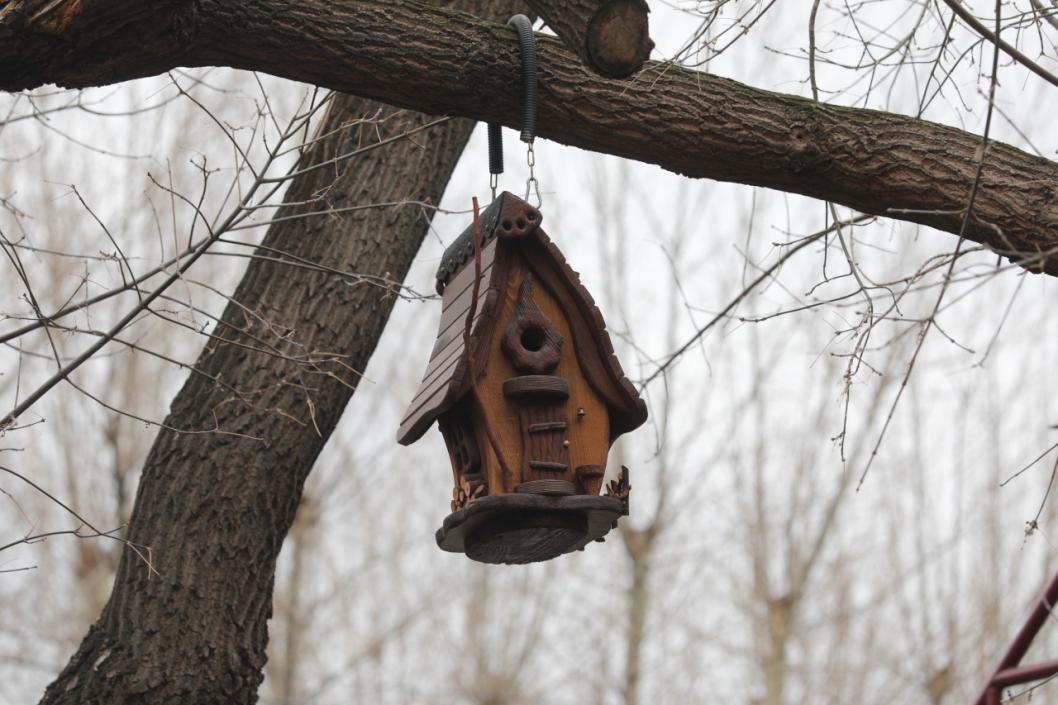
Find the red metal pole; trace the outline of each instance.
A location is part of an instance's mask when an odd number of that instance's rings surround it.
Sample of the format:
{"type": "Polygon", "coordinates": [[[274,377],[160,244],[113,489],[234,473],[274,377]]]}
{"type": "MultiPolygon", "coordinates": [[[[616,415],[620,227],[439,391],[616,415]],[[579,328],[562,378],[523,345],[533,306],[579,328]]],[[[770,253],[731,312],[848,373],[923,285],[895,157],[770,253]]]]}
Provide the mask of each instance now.
{"type": "Polygon", "coordinates": [[[1058,671],[1058,659],[1032,665],[1012,668],[1001,671],[992,677],[992,685],[1001,688],[1043,679],[1055,675],[1058,671]]]}
{"type": "Polygon", "coordinates": [[[998,705],[1000,688],[1004,686],[1043,678],[1058,672],[1058,660],[1024,668],[1016,668],[1050,614],[1052,608],[1058,601],[1058,573],[1056,573],[1048,587],[1023,626],[1009,646],[1008,650],[994,673],[975,702],[978,705],[998,705]],[[1035,677],[1021,677],[1026,674],[1034,673],[1039,669],[1047,672],[1035,677]],[[1022,679],[1007,682],[1011,677],[1022,679]],[[1000,676],[1005,676],[1001,683],[1000,676]],[[1055,670],[1048,671],[1052,666],[1055,670]]]}

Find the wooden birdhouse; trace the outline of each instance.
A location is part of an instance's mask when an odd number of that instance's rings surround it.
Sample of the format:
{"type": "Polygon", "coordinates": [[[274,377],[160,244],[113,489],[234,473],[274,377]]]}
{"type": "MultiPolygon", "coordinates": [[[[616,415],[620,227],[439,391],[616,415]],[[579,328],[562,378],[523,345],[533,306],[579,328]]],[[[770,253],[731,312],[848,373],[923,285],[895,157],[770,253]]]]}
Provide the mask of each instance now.
{"type": "Polygon", "coordinates": [[[541,227],[540,210],[505,191],[479,216],[480,242],[476,251],[473,224],[445,252],[436,277],[443,304],[437,338],[424,377],[401,423],[397,439],[404,445],[414,442],[437,420],[449,452],[455,483],[452,511],[436,534],[439,547],[487,563],[524,563],[546,560],[580,548],[606,534],[628,507],[627,470],[599,497],[609,448],[616,437],[639,426],[647,419],[646,405],[624,375],[595,302],[541,227]]]}

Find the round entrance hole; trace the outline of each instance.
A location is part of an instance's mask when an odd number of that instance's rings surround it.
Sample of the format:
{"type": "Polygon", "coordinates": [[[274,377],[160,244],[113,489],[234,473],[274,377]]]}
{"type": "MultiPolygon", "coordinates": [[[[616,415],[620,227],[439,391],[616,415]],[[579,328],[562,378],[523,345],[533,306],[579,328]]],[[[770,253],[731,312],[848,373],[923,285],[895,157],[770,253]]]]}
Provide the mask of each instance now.
{"type": "Polygon", "coordinates": [[[520,342],[523,348],[530,352],[535,352],[540,350],[544,345],[546,337],[544,330],[537,326],[528,326],[522,332],[520,338],[520,342]]]}

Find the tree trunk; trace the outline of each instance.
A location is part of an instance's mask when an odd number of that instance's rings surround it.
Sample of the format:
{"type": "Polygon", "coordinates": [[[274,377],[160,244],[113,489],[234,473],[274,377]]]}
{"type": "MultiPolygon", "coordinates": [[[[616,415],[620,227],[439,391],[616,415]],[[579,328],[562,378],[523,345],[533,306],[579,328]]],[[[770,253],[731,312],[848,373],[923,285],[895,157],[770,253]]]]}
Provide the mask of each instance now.
{"type": "Polygon", "coordinates": [[[646,530],[626,529],[621,534],[631,562],[631,575],[627,591],[628,621],[625,638],[626,646],[625,670],[621,686],[621,693],[623,705],[639,705],[643,649],[646,632],[647,611],[649,604],[649,564],[652,556],[653,536],[646,530]]]}
{"type": "MultiPolygon", "coordinates": [[[[247,396],[238,400],[202,375],[191,375],[171,406],[166,426],[197,431],[220,427],[226,434],[160,432],[146,461],[130,521],[128,540],[151,548],[150,558],[158,574],[151,575],[143,561],[126,550],[121,560],[111,598],[66,668],[46,692],[43,703],[253,703],[262,678],[276,558],[295,513],[306,477],[357,385],[355,370],[364,370],[395,300],[392,289],[371,285],[352,286],[332,275],[274,261],[277,252],[334,269],[402,280],[427,230],[428,221],[416,206],[369,209],[338,217],[297,219],[273,225],[262,243],[271,259],[253,259],[214,334],[251,348],[259,347],[253,336],[270,340],[290,357],[265,354],[234,344],[209,343],[195,366],[247,396]],[[315,351],[337,352],[344,361],[309,365],[294,358],[315,351]]],[[[333,170],[317,169],[292,183],[287,201],[306,200],[323,189],[334,206],[410,200],[438,203],[473,125],[460,119],[434,128],[414,140],[402,140],[345,165],[335,180],[333,170]]],[[[425,123],[428,118],[350,97],[336,97],[320,132],[340,131],[316,145],[306,158],[314,164],[376,138],[376,128],[384,138],[425,123]],[[382,108],[384,123],[339,131],[344,122],[382,108]]]]}
{"type": "Polygon", "coordinates": [[[766,604],[766,612],[768,640],[764,647],[763,672],[764,677],[765,695],[761,705],[784,705],[787,675],[789,670],[788,649],[791,627],[792,611],[795,605],[788,596],[776,597],[768,597],[766,604]]]}
{"type": "Polygon", "coordinates": [[[319,537],[316,532],[317,520],[317,508],[312,496],[303,493],[295,519],[289,533],[290,541],[290,566],[286,583],[284,607],[281,614],[286,629],[278,660],[274,645],[272,651],[273,664],[269,664],[268,674],[276,676],[273,691],[280,705],[299,705],[300,666],[304,658],[304,638],[307,620],[304,615],[304,593],[312,575],[307,569],[306,561],[313,547],[319,545],[319,537]]]}
{"type": "MultiPolygon", "coordinates": [[[[1032,271],[1058,272],[1058,164],[995,141],[982,150],[980,135],[922,120],[878,111],[821,104],[807,99],[755,89],[723,78],[666,64],[647,63],[639,81],[611,81],[589,74],[579,57],[554,39],[537,38],[540,73],[539,135],[563,143],[658,165],[677,173],[772,188],[831,201],[868,213],[925,224],[978,242],[1032,271]],[[966,219],[966,205],[982,159],[984,164],[971,218],[966,219]]],[[[412,0],[348,0],[338,3],[321,0],[204,0],[151,4],[111,0],[102,12],[95,3],[59,3],[58,9],[31,11],[45,0],[13,0],[0,10],[0,89],[16,90],[53,82],[71,86],[98,85],[157,73],[179,65],[223,65],[266,72],[434,114],[451,114],[517,127],[520,103],[518,46],[511,29],[461,13],[431,7],[412,0]]]]}

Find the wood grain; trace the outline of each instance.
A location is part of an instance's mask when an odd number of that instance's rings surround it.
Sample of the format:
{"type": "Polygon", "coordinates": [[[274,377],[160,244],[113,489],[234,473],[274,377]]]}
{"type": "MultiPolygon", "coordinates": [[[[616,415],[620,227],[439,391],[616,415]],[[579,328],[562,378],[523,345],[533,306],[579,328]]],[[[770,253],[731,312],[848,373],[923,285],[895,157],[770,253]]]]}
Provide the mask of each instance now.
{"type": "MultiPolygon", "coordinates": [[[[605,465],[610,442],[609,413],[604,403],[585,378],[572,345],[564,345],[559,362],[554,371],[554,376],[566,381],[569,392],[562,404],[561,418],[532,420],[529,424],[559,421],[567,422],[566,438],[570,441],[566,463],[570,469],[582,465],[605,465]]],[[[507,457],[523,459],[523,443],[522,407],[517,399],[508,399],[504,391],[505,382],[524,377],[513,367],[497,339],[492,343],[487,364],[487,373],[479,382],[479,389],[493,410],[493,424],[507,457]]],[[[544,315],[553,322],[559,334],[572,341],[572,331],[560,305],[547,287],[537,280],[534,290],[534,300],[544,315]]],[[[517,293],[528,270],[520,260],[513,260],[507,282],[507,291],[498,313],[498,321],[505,321],[515,314],[517,306],[517,293]]],[[[484,462],[492,477],[497,471],[495,457],[486,449],[484,462]]],[[[514,484],[532,479],[532,477],[514,478],[514,484]]],[[[522,468],[527,464],[519,462],[517,467],[522,468]]],[[[506,490],[513,491],[513,484],[506,490]]]]}
{"type": "Polygon", "coordinates": [[[600,75],[612,78],[626,78],[641,68],[647,59],[654,44],[649,35],[648,6],[645,0],[526,0],[565,44],[580,56],[587,66],[600,75]]]}
{"type": "MultiPolygon", "coordinates": [[[[468,389],[466,354],[463,337],[464,320],[471,309],[473,266],[465,266],[453,279],[453,285],[444,288],[442,314],[437,338],[421,383],[405,412],[397,433],[397,441],[406,445],[419,439],[440,413],[455,404],[468,389]],[[463,276],[468,270],[472,273],[467,280],[463,276]]],[[[495,308],[505,286],[505,263],[496,261],[496,240],[492,240],[483,248],[482,259],[488,258],[490,266],[482,272],[482,281],[472,329],[472,344],[477,348],[478,339],[488,340],[495,322],[495,308]]],[[[480,353],[479,369],[484,358],[484,353],[480,353]]]]}

